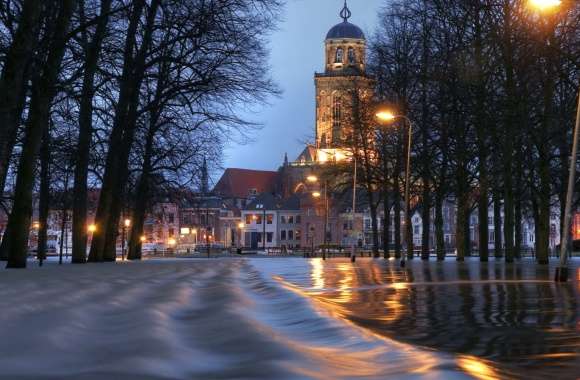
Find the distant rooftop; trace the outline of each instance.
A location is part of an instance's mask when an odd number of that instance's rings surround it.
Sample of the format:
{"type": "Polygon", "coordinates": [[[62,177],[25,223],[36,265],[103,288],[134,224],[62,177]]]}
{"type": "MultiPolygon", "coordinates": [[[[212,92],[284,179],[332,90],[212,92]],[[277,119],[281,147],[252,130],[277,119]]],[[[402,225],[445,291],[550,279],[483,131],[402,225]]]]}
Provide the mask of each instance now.
{"type": "Polygon", "coordinates": [[[274,171],[266,171],[232,168],[227,168],[224,173],[214,188],[213,193],[226,198],[248,198],[253,195],[268,192],[273,192],[276,184],[278,173],[274,171]]]}

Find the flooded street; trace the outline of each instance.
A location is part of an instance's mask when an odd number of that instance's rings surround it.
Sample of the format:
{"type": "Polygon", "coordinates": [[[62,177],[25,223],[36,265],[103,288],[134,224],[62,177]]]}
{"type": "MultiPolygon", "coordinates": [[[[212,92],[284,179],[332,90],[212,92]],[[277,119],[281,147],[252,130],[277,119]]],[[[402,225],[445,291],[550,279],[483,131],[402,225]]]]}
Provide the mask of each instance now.
{"type": "Polygon", "coordinates": [[[451,379],[474,378],[576,379],[580,374],[580,291],[578,263],[573,263],[572,280],[564,285],[553,284],[549,270],[525,261],[509,266],[499,263],[413,262],[403,271],[395,261],[360,259],[353,265],[347,259],[311,260],[285,258],[259,259],[154,260],[144,262],[37,268],[25,271],[0,271],[0,379],[15,379],[385,379],[451,379]]]}

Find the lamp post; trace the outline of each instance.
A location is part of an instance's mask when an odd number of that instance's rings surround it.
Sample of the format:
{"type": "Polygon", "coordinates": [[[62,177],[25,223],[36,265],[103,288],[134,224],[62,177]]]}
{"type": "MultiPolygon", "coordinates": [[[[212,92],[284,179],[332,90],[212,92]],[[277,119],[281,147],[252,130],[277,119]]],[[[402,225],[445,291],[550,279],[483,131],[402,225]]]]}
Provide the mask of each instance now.
{"type": "MultiPolygon", "coordinates": [[[[326,261],[326,253],[328,241],[327,235],[328,237],[329,213],[328,187],[328,182],[329,181],[325,180],[323,186],[323,193],[316,191],[312,193],[314,198],[323,198],[324,206],[324,221],[323,240],[322,259],[326,261]]],[[[307,177],[307,182],[316,183],[320,180],[315,176],[312,175],[307,177]]]]}
{"type": "MultiPolygon", "coordinates": [[[[408,127],[407,154],[406,164],[405,183],[405,234],[407,249],[407,257],[412,260],[413,257],[413,245],[412,230],[410,214],[410,180],[411,158],[412,137],[413,131],[413,125],[411,120],[405,115],[396,115],[389,111],[383,110],[376,113],[376,118],[381,122],[392,122],[398,119],[404,119],[408,127]]],[[[405,255],[402,255],[401,266],[405,268],[405,255]]]]}

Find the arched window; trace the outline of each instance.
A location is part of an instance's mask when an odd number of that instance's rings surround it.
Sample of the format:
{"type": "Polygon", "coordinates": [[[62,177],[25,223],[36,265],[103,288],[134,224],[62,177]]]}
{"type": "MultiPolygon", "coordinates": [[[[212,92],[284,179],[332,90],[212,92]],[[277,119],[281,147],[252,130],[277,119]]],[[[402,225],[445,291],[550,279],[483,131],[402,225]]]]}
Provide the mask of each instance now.
{"type": "Polygon", "coordinates": [[[340,128],[341,124],[342,112],[342,102],[340,94],[335,94],[333,97],[333,108],[332,112],[333,120],[333,128],[340,128]]]}
{"type": "Polygon", "coordinates": [[[351,46],[348,50],[348,60],[349,64],[355,64],[356,62],[356,58],[354,49],[351,46]]]}
{"type": "Polygon", "coordinates": [[[337,48],[336,53],[335,59],[335,63],[343,63],[343,49],[341,48],[337,48]]]}

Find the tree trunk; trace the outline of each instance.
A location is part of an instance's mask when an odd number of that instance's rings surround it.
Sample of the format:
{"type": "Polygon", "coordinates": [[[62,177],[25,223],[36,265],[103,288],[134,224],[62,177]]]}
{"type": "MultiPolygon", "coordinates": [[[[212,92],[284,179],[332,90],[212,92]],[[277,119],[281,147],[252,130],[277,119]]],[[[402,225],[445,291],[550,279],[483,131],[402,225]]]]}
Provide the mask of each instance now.
{"type": "MultiPolygon", "coordinates": [[[[56,84],[65,49],[70,20],[76,4],[76,0],[61,0],[55,30],[44,69],[39,81],[35,84],[31,100],[25,140],[24,141],[18,170],[13,207],[8,223],[10,227],[11,239],[7,267],[14,268],[26,268],[28,238],[32,211],[32,194],[35,177],[34,172],[43,134],[48,125],[50,106],[56,91],[56,84]]],[[[3,242],[1,250],[6,248],[3,242]]]]}
{"type": "Polygon", "coordinates": [[[379,245],[379,233],[378,229],[377,210],[377,206],[374,201],[374,195],[369,197],[370,204],[369,202],[370,209],[371,219],[372,217],[371,224],[372,230],[373,258],[380,258],[379,245]]]}
{"type": "Polygon", "coordinates": [[[465,162],[460,160],[458,164],[456,176],[457,207],[456,232],[457,261],[463,261],[465,257],[469,255],[470,236],[469,235],[469,219],[470,215],[469,196],[468,189],[469,189],[467,168],[465,162]]]}
{"type": "Polygon", "coordinates": [[[548,264],[549,258],[550,221],[550,187],[549,158],[540,153],[539,162],[540,188],[538,199],[539,212],[538,216],[539,218],[536,228],[538,233],[538,240],[536,243],[537,248],[536,252],[538,264],[544,265],[548,264]]]}
{"type": "Polygon", "coordinates": [[[88,260],[92,262],[99,262],[104,260],[107,241],[110,240],[111,230],[119,227],[111,219],[111,210],[113,199],[117,196],[116,189],[116,182],[120,180],[118,176],[118,155],[123,149],[122,144],[124,129],[127,123],[127,116],[133,91],[139,91],[135,88],[134,77],[135,62],[134,49],[138,28],[145,4],[145,0],[136,0],[133,4],[125,43],[123,68],[115,117],[109,141],[109,147],[98,206],[95,217],[95,223],[98,229],[98,233],[94,233],[88,260]]]}
{"type": "Polygon", "coordinates": [[[22,6],[19,23],[11,45],[6,56],[0,82],[0,195],[3,194],[10,159],[16,139],[23,107],[25,103],[26,76],[29,65],[38,36],[40,21],[43,5],[43,1],[33,0],[24,0],[22,6]]]}
{"type": "Polygon", "coordinates": [[[489,257],[489,235],[488,210],[489,204],[488,181],[488,153],[487,149],[488,143],[488,137],[486,117],[485,113],[486,97],[484,70],[482,33],[481,18],[481,6],[479,2],[475,2],[477,8],[474,13],[475,15],[475,57],[477,69],[477,78],[475,91],[476,95],[475,108],[477,144],[478,156],[479,185],[478,206],[478,227],[479,251],[480,261],[487,262],[489,257]]]}
{"type": "MultiPolygon", "coordinates": [[[[423,185],[422,223],[422,241],[421,256],[422,260],[429,260],[430,252],[430,228],[431,224],[430,193],[430,189],[428,183],[423,185]]],[[[428,181],[428,178],[424,178],[423,181],[428,181]]]]}
{"type": "MultiPolygon", "coordinates": [[[[383,195],[383,210],[384,214],[383,233],[383,250],[385,260],[390,258],[389,246],[390,248],[390,229],[391,225],[390,220],[391,212],[390,203],[390,199],[388,191],[390,189],[386,188],[383,195]]],[[[387,181],[386,176],[384,181],[387,181]]]]}
{"type": "Polygon", "coordinates": [[[144,155],[144,160],[142,173],[137,188],[136,198],[132,213],[133,217],[133,221],[128,250],[127,259],[130,260],[140,260],[142,256],[142,245],[141,236],[143,236],[143,232],[145,217],[145,212],[149,195],[149,179],[151,168],[151,161],[153,142],[154,133],[150,130],[147,138],[144,155]]]}
{"type": "Polygon", "coordinates": [[[144,76],[146,56],[150,46],[157,12],[161,0],[153,0],[150,5],[142,43],[136,57],[132,61],[131,82],[127,92],[127,111],[123,117],[125,122],[121,127],[123,132],[119,136],[119,141],[118,149],[108,151],[107,163],[111,162],[111,166],[107,165],[104,178],[109,180],[104,181],[99,206],[101,210],[101,201],[105,200],[105,204],[109,206],[101,215],[104,221],[102,238],[97,240],[101,253],[100,255],[104,261],[116,261],[116,239],[118,235],[118,227],[122,206],[122,196],[125,191],[126,179],[128,175],[128,160],[137,126],[137,114],[139,103],[140,88],[144,76]]]}
{"type": "Polygon", "coordinates": [[[435,232],[436,236],[437,256],[437,261],[443,261],[446,255],[446,251],[444,233],[444,220],[443,209],[444,197],[441,190],[438,190],[436,195],[435,206],[435,232]]]}
{"type": "Polygon", "coordinates": [[[497,259],[502,257],[502,222],[501,213],[502,207],[500,194],[498,190],[494,188],[493,195],[493,208],[494,238],[494,255],[497,259]]]}
{"type": "Polygon", "coordinates": [[[50,131],[48,127],[44,133],[41,150],[40,192],[39,197],[39,210],[38,231],[37,256],[41,266],[46,257],[47,251],[47,242],[48,222],[50,199],[50,131]]]}
{"type": "Polygon", "coordinates": [[[92,132],[92,123],[94,88],[94,82],[99,58],[107,28],[108,20],[108,14],[110,10],[112,0],[102,0],[99,20],[91,43],[87,48],[87,52],[85,58],[83,84],[81,96],[79,115],[79,132],[74,182],[73,200],[72,255],[72,263],[85,263],[88,234],[87,227],[87,186],[88,170],[92,132]]]}

